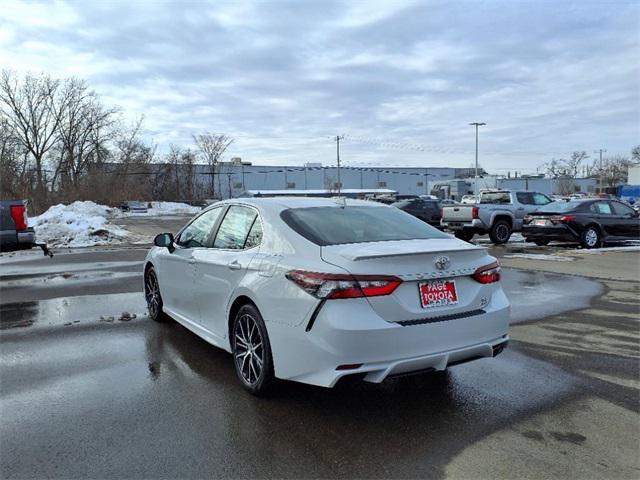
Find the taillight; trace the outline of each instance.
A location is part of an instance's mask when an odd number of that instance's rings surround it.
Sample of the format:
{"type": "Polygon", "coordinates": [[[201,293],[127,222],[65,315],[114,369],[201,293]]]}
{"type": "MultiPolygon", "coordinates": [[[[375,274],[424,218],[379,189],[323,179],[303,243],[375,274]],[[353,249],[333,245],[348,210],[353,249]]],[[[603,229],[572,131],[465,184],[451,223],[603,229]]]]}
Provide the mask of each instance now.
{"type": "Polygon", "coordinates": [[[500,281],[500,276],[501,268],[497,261],[490,264],[480,267],[474,272],[473,277],[476,281],[482,284],[487,284],[494,283],[500,281]]]}
{"type": "Polygon", "coordinates": [[[479,207],[472,207],[472,219],[478,219],[479,217],[479,207]]]}
{"type": "Polygon", "coordinates": [[[15,205],[10,207],[11,216],[15,224],[17,231],[21,231],[27,229],[27,213],[25,205],[15,205]]]}
{"type": "Polygon", "coordinates": [[[571,215],[565,215],[563,216],[555,216],[551,217],[551,221],[553,224],[562,223],[568,223],[575,220],[576,218],[575,216],[571,215]]]}
{"type": "Polygon", "coordinates": [[[399,278],[392,276],[364,275],[333,274],[302,271],[296,270],[287,272],[286,277],[304,290],[317,298],[330,299],[368,297],[387,295],[391,294],[398,286],[402,282],[399,278]]]}

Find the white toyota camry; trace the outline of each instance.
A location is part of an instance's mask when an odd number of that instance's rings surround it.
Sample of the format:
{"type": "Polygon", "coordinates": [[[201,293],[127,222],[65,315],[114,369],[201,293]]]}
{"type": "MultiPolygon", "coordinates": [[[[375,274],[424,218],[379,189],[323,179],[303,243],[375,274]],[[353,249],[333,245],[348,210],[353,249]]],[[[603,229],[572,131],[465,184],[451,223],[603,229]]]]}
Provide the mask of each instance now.
{"type": "Polygon", "coordinates": [[[388,377],[432,370],[444,370],[450,365],[499,354],[508,343],[509,303],[500,285],[500,266],[486,249],[454,238],[391,206],[361,201],[283,197],[229,200],[217,203],[196,216],[174,237],[169,232],[157,236],[144,264],[144,288],[150,316],[158,322],[171,317],[212,344],[232,353],[239,381],[252,393],[263,393],[274,377],[330,387],[345,375],[361,375],[365,381],[380,382],[388,377]]]}

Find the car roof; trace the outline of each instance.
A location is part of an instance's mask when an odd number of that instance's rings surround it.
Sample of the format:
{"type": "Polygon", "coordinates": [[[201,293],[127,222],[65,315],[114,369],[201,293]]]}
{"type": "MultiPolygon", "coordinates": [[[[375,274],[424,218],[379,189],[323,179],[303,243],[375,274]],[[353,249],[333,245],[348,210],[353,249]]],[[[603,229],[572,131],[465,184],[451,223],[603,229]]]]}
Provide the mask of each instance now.
{"type": "Polygon", "coordinates": [[[282,197],[253,197],[229,199],[219,202],[213,205],[219,205],[229,203],[239,203],[251,205],[258,207],[276,208],[281,210],[293,208],[330,207],[340,207],[346,204],[348,206],[365,206],[379,208],[384,208],[389,206],[377,202],[361,200],[349,199],[302,197],[284,196],[282,197]]]}

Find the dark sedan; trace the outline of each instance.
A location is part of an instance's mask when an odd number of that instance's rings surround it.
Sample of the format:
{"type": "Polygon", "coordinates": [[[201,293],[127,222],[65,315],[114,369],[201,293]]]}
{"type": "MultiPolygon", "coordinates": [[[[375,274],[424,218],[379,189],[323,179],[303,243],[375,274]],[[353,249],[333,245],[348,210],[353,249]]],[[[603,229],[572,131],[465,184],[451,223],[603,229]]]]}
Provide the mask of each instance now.
{"type": "Polygon", "coordinates": [[[435,227],[440,229],[441,211],[439,201],[435,200],[419,198],[400,200],[392,205],[422,220],[435,227]]]}
{"type": "Polygon", "coordinates": [[[524,217],[522,233],[526,240],[541,245],[545,245],[552,241],[559,241],[578,242],[584,248],[598,248],[608,241],[616,241],[640,238],[640,218],[637,212],[627,205],[615,200],[599,199],[581,200],[565,202],[553,202],[524,217]]]}

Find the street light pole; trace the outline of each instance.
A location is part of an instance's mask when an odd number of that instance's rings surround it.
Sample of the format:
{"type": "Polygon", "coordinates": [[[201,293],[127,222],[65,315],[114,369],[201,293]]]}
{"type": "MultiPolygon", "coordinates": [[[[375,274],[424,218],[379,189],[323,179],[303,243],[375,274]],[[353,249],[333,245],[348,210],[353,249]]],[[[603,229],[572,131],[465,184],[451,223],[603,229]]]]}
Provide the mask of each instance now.
{"type": "Polygon", "coordinates": [[[335,138],[336,143],[337,147],[336,154],[337,152],[337,170],[338,184],[337,182],[338,188],[338,197],[340,197],[341,191],[341,180],[340,159],[340,140],[344,139],[346,137],[343,135],[337,135],[335,138]]]}
{"type": "Polygon", "coordinates": [[[593,152],[595,153],[599,153],[599,177],[600,189],[600,193],[602,193],[603,187],[603,179],[602,160],[603,162],[602,154],[608,151],[605,149],[598,149],[600,150],[593,152]]]}
{"type": "Polygon", "coordinates": [[[479,126],[483,126],[487,124],[483,122],[473,122],[468,125],[475,126],[475,174],[474,191],[475,195],[478,195],[478,130],[479,126]]]}

